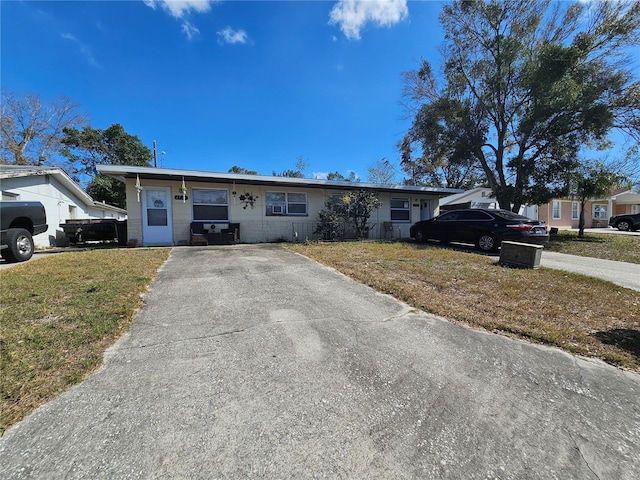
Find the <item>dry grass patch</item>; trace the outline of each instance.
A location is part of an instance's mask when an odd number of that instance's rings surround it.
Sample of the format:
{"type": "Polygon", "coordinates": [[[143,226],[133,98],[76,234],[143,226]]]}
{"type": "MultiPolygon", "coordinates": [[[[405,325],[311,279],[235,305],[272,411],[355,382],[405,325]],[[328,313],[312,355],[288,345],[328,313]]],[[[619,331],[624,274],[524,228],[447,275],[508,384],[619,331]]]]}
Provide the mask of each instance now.
{"type": "Polygon", "coordinates": [[[609,260],[640,264],[640,236],[619,234],[608,234],[586,233],[583,239],[578,238],[577,232],[573,231],[563,231],[556,234],[552,235],[549,244],[545,246],[545,250],[588,257],[605,259],[609,260]]]}
{"type": "Polygon", "coordinates": [[[114,249],[62,254],[40,259],[16,266],[1,272],[2,300],[0,307],[0,392],[0,433],[39,406],[80,381],[101,365],[104,351],[126,331],[134,314],[141,304],[141,296],[169,255],[169,249],[148,249],[118,250],[114,249]]]}
{"type": "Polygon", "coordinates": [[[640,296],[638,292],[590,277],[544,268],[534,270],[505,268],[498,265],[496,258],[434,246],[424,246],[410,243],[372,242],[314,243],[289,245],[290,249],[330,266],[363,283],[427,312],[444,317],[454,322],[514,337],[556,346],[573,353],[600,358],[615,365],[640,372],[640,296]]]}

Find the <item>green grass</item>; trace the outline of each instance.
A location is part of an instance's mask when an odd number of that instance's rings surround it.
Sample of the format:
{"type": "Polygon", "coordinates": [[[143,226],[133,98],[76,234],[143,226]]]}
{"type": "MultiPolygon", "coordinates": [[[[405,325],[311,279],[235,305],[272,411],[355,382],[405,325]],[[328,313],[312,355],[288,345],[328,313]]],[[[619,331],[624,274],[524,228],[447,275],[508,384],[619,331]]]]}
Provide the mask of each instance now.
{"type": "Polygon", "coordinates": [[[4,432],[7,428],[39,406],[80,381],[101,365],[104,351],[127,330],[136,311],[141,305],[141,295],[156,275],[158,269],[168,257],[169,249],[112,249],[58,254],[15,266],[0,273],[2,301],[0,305],[0,432],[4,432]]]}
{"type": "Polygon", "coordinates": [[[594,278],[551,269],[513,269],[499,266],[495,258],[432,245],[422,245],[406,242],[362,242],[320,243],[292,244],[288,248],[332,267],[355,279],[414,307],[460,324],[534,342],[555,346],[572,353],[599,358],[616,366],[640,372],[640,293],[594,278]]]}
{"type": "Polygon", "coordinates": [[[581,256],[640,264],[640,236],[615,234],[608,234],[586,233],[583,239],[578,238],[577,232],[561,230],[558,234],[552,235],[549,244],[545,246],[545,250],[550,251],[581,256]]]}

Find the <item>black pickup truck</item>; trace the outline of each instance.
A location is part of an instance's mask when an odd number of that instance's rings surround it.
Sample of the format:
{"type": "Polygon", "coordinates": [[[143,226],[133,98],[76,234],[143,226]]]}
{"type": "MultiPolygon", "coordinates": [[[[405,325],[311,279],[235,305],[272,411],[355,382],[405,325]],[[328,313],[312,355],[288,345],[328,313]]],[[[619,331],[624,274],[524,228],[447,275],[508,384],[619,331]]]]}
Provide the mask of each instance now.
{"type": "Polygon", "coordinates": [[[640,230],[640,213],[635,214],[625,214],[613,216],[609,220],[609,226],[616,228],[621,231],[633,231],[640,230]]]}
{"type": "Polygon", "coordinates": [[[48,228],[44,206],[39,202],[13,201],[1,201],[0,206],[0,254],[8,263],[28,261],[32,256],[34,251],[33,235],[45,232],[48,228]]]}

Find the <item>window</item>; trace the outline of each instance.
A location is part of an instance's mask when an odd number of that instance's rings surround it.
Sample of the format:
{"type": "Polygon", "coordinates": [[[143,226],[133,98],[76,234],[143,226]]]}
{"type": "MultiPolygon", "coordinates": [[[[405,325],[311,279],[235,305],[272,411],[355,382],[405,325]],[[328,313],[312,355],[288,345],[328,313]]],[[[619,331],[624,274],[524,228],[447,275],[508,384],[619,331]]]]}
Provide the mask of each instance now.
{"type": "Polygon", "coordinates": [[[457,220],[470,221],[490,221],[494,219],[488,214],[480,210],[468,210],[466,211],[462,211],[459,216],[457,220]]]}
{"type": "Polygon", "coordinates": [[[560,201],[553,201],[552,206],[553,210],[552,217],[554,219],[560,219],[561,217],[561,205],[560,201]]]}
{"type": "Polygon", "coordinates": [[[608,208],[606,204],[594,204],[593,207],[593,219],[602,220],[607,220],[608,218],[608,214],[607,212],[608,208]]]}
{"type": "Polygon", "coordinates": [[[307,215],[307,193],[277,192],[266,192],[266,216],[283,215],[307,215]]]}
{"type": "Polygon", "coordinates": [[[491,213],[495,216],[498,216],[508,220],[512,220],[521,221],[528,220],[528,217],[518,214],[517,213],[505,210],[497,210],[491,213]]]}
{"type": "Polygon", "coordinates": [[[454,212],[450,212],[443,214],[439,217],[438,216],[438,221],[446,222],[450,221],[454,221],[458,220],[459,215],[459,211],[452,211],[454,212]]]}
{"type": "Polygon", "coordinates": [[[408,198],[391,198],[390,204],[391,212],[391,221],[399,221],[410,222],[410,202],[408,198]]]}
{"type": "Polygon", "coordinates": [[[144,190],[146,205],[147,226],[168,226],[168,191],[163,189],[156,189],[150,188],[144,190]]]}
{"type": "Polygon", "coordinates": [[[20,198],[19,194],[17,194],[10,192],[6,191],[2,191],[2,200],[5,201],[15,201],[20,199],[20,198]]]}
{"type": "Polygon", "coordinates": [[[225,222],[229,221],[228,210],[228,192],[225,190],[203,189],[192,189],[193,205],[193,221],[206,221],[210,222],[214,221],[225,222]]]}
{"type": "Polygon", "coordinates": [[[577,220],[579,217],[579,203],[577,202],[572,202],[572,207],[571,216],[572,220],[577,220]]]}
{"type": "Polygon", "coordinates": [[[640,213],[640,205],[632,205],[631,209],[631,213],[634,214],[640,213]]]}
{"type": "Polygon", "coordinates": [[[344,200],[344,194],[340,193],[336,194],[333,194],[331,198],[333,203],[338,204],[343,204],[344,200]]]}

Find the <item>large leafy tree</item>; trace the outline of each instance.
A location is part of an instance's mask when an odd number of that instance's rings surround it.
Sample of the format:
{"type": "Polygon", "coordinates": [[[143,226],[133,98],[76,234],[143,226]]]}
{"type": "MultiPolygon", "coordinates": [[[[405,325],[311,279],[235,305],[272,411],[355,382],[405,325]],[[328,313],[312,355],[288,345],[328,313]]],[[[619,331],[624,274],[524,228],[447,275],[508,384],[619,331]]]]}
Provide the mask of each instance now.
{"type": "Polygon", "coordinates": [[[400,145],[404,168],[419,177],[456,173],[458,177],[444,179],[448,183],[475,177],[479,168],[502,207],[517,211],[523,203],[543,203],[553,197],[567,193],[569,174],[580,166],[579,154],[584,147],[603,148],[608,146],[608,133],[614,128],[619,128],[636,140],[640,139],[640,83],[635,80],[629,65],[631,48],[640,42],[640,2],[594,2],[570,4],[548,0],[470,0],[453,2],[444,6],[440,18],[444,31],[442,87],[429,62],[424,61],[418,70],[405,73],[405,96],[415,109],[413,123],[400,145]]]}
{"type": "Polygon", "coordinates": [[[586,162],[579,168],[571,174],[571,178],[569,184],[569,189],[572,196],[580,202],[579,227],[578,237],[583,239],[585,226],[585,210],[586,202],[590,199],[602,198],[609,195],[612,189],[625,183],[628,183],[628,178],[620,174],[613,172],[600,162],[590,161],[592,162],[586,162]]]}
{"type": "Polygon", "coordinates": [[[350,170],[347,177],[346,177],[338,171],[334,171],[336,172],[331,172],[327,174],[327,180],[332,181],[337,181],[355,183],[359,183],[360,179],[356,172],[350,170]]]}
{"type": "Polygon", "coordinates": [[[280,173],[273,171],[272,174],[274,176],[286,177],[295,178],[304,178],[305,176],[304,172],[308,168],[309,164],[302,156],[299,156],[295,163],[295,169],[287,169],[280,173]]]}
{"type": "Polygon", "coordinates": [[[87,117],[79,111],[79,107],[68,98],[62,97],[50,104],[44,103],[40,97],[36,95],[19,96],[8,90],[3,88],[0,112],[0,163],[8,164],[41,166],[52,163],[52,159],[59,153],[61,142],[64,136],[63,129],[69,127],[74,127],[84,124],[88,121],[87,117]]]}
{"type": "Polygon", "coordinates": [[[228,170],[228,173],[239,174],[254,175],[258,175],[258,172],[254,170],[251,170],[235,165],[228,170]]]}
{"type": "Polygon", "coordinates": [[[67,170],[73,179],[82,183],[88,179],[87,191],[95,200],[102,201],[124,208],[126,204],[125,185],[116,179],[99,174],[96,169],[96,164],[151,166],[152,154],[151,150],[136,136],[128,134],[120,124],[114,124],[104,130],[85,127],[81,130],[73,128],[65,128],[64,133],[62,153],[68,160],[67,170]]]}

